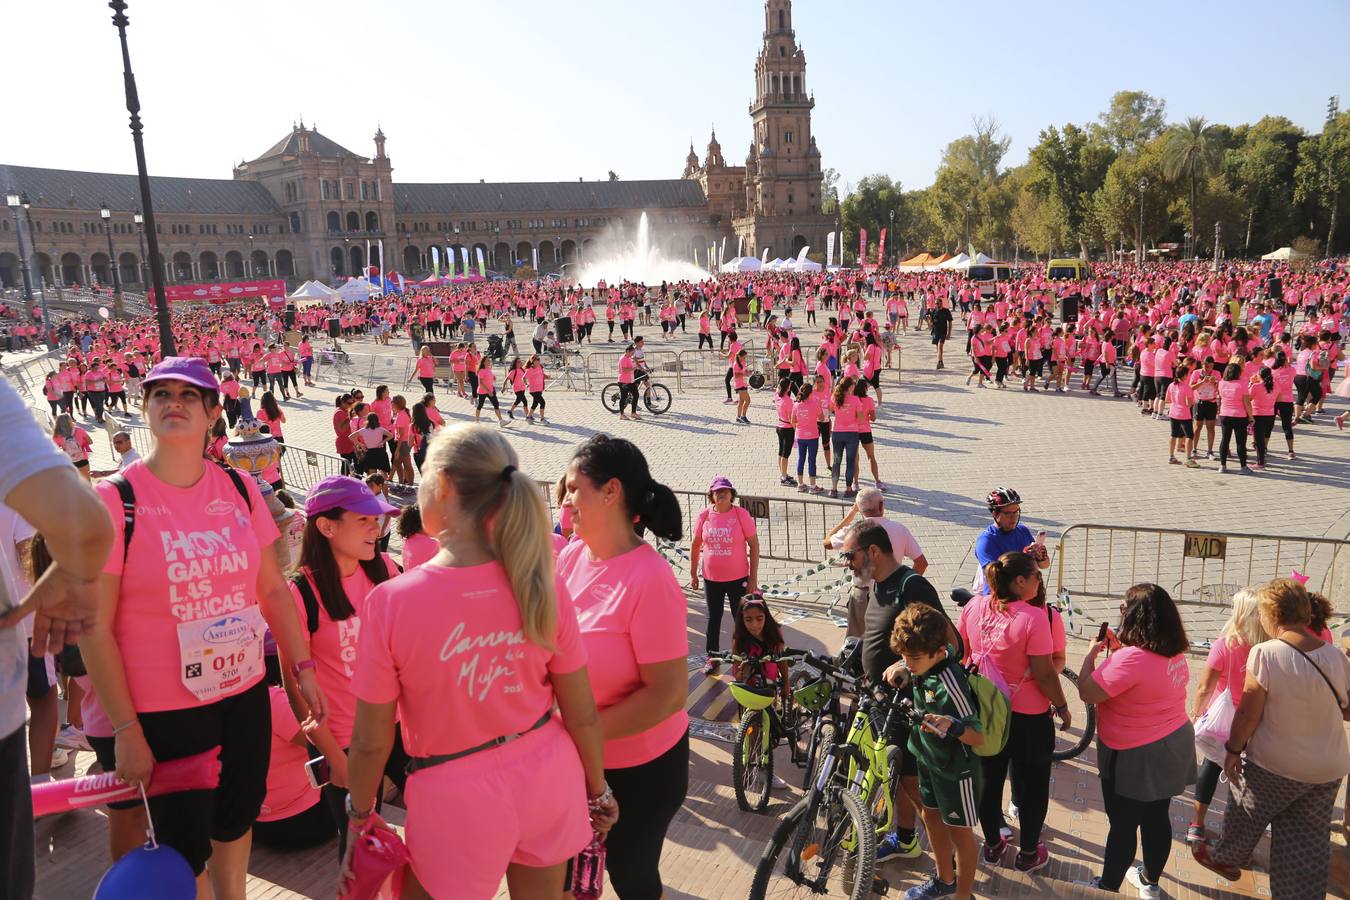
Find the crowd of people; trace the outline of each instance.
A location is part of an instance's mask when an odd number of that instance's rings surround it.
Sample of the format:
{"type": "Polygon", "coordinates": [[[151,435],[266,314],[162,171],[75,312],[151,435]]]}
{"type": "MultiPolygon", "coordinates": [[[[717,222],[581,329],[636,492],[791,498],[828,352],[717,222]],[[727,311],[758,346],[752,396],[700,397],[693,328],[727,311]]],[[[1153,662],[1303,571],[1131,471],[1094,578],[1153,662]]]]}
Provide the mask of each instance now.
{"type": "MultiPolygon", "coordinates": [[[[1103,277],[1085,286],[1079,321],[1056,326],[1039,278],[996,287],[992,302],[948,274],[883,271],[869,277],[772,275],[668,287],[484,284],[387,298],[336,313],[341,333],[409,334],[424,394],[415,404],[385,385],[338,395],[332,417],[335,448],[359,475],[324,478],[303,499],[306,522],[297,565],[282,570],[276,526],[256,481],[220,464],[219,441],[255,391],[257,420],[283,443],[287,402],[307,387],[329,310],[296,311],[294,348],[282,312],[267,307],[189,312],[176,318],[180,355],[163,357],[146,321],[72,324],[64,359],[43,386],[55,429],[45,437],[10,386],[0,387],[0,420],[17,453],[0,480],[11,529],[4,556],[3,666],[0,849],[17,897],[33,892],[31,784],[49,777],[57,679],[66,681],[68,741],[135,788],[153,783],[156,764],[219,748],[219,785],[109,806],[108,843],[114,861],[138,847],[147,824],[188,863],[202,896],[242,897],[253,841],[285,851],[333,844],[342,885],[361,880],[357,841],[384,831],[383,804],[395,800],[406,809],[403,896],[492,896],[504,878],[514,897],[557,896],[601,858],[616,895],[660,898],[662,844],[689,788],[688,603],[671,567],[643,537],[691,540],[689,588],[705,593],[707,653],[720,649],[728,605],[735,652],[750,656],[782,650],[783,634],[759,590],[760,541],[729,477],[718,477],[692,524],[634,443],[598,433],[576,448],[558,485],[558,523],[501,430],[447,421],[437,406],[438,367],[423,338],[457,341],[448,379],[477,416],[490,404],[500,425],[543,417],[548,326],[568,317],[579,340],[592,344],[597,311],[627,344],[618,373],[633,407],[642,366],[637,324],[660,324],[666,338],[690,325],[727,360],[726,392],[740,422],[749,420],[747,328],[764,333],[760,374],[774,375],[780,484],[818,493],[817,454],[823,451],[832,495],[856,501],[825,542],[853,575],[847,633],[861,638],[868,679],[909,693],[925,725],[888,734],[901,753],[895,823],[877,857],[918,858],[922,822],[936,871],[907,897],[970,896],[978,864],[1038,872],[1053,859],[1045,830],[1055,729],[1073,721],[1061,678],[1068,650],[1063,619],[1045,600],[1046,542],[1020,522],[1021,496],[1002,486],[986,498],[993,521],[977,540],[975,597],[952,619],[924,573],[929,562],[909,529],[887,518],[873,442],[887,357],[908,327],[912,303],[940,351],[962,310],[968,324],[973,380],[1094,391],[1124,368],[1144,416],[1204,422],[1211,403],[1243,466],[1250,419],[1262,467],[1273,422],[1314,423],[1333,384],[1347,322],[1343,271],[1280,278],[1257,268],[1216,276],[1183,269],[1103,277]],[[93,473],[76,411],[138,410],[151,435],[142,459],[124,436],[120,469],[93,473]],[[988,755],[966,668],[999,675],[1010,705],[1005,745],[988,755]],[[479,326],[515,351],[513,320],[545,327],[526,363],[515,357],[500,375],[515,397],[503,418],[490,353],[477,350],[479,326]],[[401,511],[382,494],[387,478],[418,485],[417,506],[401,511]],[[820,346],[807,349],[794,323],[799,307],[807,324],[825,317],[820,346]],[[404,545],[398,558],[387,552],[395,520],[404,545]],[[21,684],[32,708],[27,754],[21,684]],[[874,483],[860,485],[861,446],[874,483]]],[[[1328,629],[1329,603],[1291,579],[1242,590],[1193,693],[1182,615],[1162,586],[1137,584],[1079,666],[1078,698],[1098,707],[1098,768],[1109,829],[1097,886],[1155,897],[1172,848],[1168,804],[1196,785],[1190,841],[1197,862],[1233,878],[1270,824],[1274,897],[1322,896],[1329,871],[1325,831],[1350,760],[1342,723],[1350,713],[1350,662],[1328,629]],[[1205,819],[1222,771],[1232,792],[1215,841],[1205,819]],[[1217,734],[1220,747],[1197,766],[1197,739],[1217,734]]],[[[1196,453],[1194,428],[1174,439],[1188,463],[1196,453]]]]}

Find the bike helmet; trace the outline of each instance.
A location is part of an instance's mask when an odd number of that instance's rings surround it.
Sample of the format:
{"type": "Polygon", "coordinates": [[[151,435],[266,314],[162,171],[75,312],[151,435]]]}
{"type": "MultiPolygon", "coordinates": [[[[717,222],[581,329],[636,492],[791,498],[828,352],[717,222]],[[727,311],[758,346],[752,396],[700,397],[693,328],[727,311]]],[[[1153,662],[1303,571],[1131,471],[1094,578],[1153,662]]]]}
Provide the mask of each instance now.
{"type": "Polygon", "coordinates": [[[991,513],[998,509],[1009,505],[1021,503],[1020,495],[1013,489],[1000,486],[992,490],[987,497],[987,506],[991,513]]]}

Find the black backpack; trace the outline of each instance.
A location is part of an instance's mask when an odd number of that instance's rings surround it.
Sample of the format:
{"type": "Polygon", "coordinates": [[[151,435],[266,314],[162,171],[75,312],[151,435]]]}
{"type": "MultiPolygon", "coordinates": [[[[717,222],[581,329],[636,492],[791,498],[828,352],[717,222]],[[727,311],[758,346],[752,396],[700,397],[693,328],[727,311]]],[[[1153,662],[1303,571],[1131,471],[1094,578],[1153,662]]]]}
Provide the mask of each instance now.
{"type": "MultiPolygon", "coordinates": [[[[306,625],[308,633],[312,635],[317,632],[319,625],[319,618],[320,604],[310,579],[304,571],[299,571],[289,579],[297,588],[303,601],[306,613],[306,625]]],[[[377,585],[391,578],[393,574],[389,570],[387,563],[385,563],[382,573],[373,583],[377,585]]],[[[382,554],[377,554],[376,558],[384,562],[382,554]]]]}

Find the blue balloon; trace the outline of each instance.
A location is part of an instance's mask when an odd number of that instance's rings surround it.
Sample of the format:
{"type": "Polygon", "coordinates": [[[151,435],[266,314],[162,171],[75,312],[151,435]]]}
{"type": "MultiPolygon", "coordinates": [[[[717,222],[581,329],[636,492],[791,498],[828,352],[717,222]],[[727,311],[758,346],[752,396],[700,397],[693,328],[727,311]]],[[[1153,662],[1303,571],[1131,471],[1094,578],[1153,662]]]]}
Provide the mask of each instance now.
{"type": "Polygon", "coordinates": [[[189,864],[178,851],[163,845],[152,847],[148,844],[127,854],[111,866],[96,886],[94,900],[129,900],[133,898],[154,898],[158,900],[194,900],[196,893],[196,880],[189,864]]]}

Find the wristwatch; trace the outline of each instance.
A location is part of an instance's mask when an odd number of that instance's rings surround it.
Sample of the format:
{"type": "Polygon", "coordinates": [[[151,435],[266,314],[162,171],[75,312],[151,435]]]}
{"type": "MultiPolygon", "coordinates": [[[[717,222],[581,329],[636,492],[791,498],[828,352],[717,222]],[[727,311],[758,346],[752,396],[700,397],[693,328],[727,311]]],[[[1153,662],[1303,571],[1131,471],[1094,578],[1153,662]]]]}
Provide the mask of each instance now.
{"type": "Polygon", "coordinates": [[[298,679],[301,672],[308,669],[315,669],[317,664],[312,658],[309,658],[293,664],[291,667],[291,673],[293,677],[298,679]]]}
{"type": "Polygon", "coordinates": [[[348,793],[345,798],[344,804],[347,817],[352,820],[361,821],[369,818],[374,812],[374,803],[372,802],[371,807],[367,810],[363,812],[359,812],[354,809],[352,802],[351,794],[348,793]]]}

